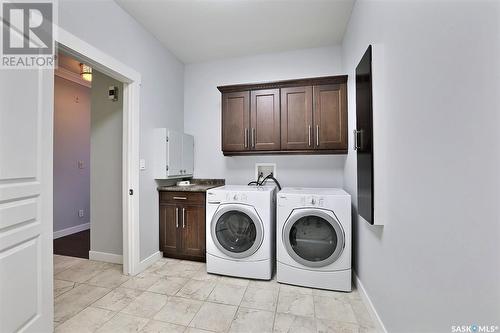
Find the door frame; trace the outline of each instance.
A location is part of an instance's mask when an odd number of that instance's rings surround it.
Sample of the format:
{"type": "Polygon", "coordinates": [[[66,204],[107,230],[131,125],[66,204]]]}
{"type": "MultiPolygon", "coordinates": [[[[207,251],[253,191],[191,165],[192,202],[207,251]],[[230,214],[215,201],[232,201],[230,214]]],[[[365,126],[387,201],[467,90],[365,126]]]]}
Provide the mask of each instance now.
{"type": "Polygon", "coordinates": [[[139,208],[139,129],[140,95],[141,77],[140,73],[63,29],[57,26],[56,42],[59,49],[76,58],[84,61],[99,71],[123,83],[123,122],[122,153],[122,183],[123,187],[122,202],[123,232],[123,270],[124,274],[134,275],[139,273],[140,267],[139,208]],[[135,195],[129,195],[129,190],[133,190],[135,195]]]}

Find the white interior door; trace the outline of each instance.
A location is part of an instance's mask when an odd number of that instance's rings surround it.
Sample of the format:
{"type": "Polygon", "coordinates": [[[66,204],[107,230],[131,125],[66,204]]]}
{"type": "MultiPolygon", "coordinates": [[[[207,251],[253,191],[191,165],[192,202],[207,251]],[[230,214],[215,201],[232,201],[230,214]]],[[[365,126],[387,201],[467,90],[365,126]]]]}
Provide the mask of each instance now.
{"type": "Polygon", "coordinates": [[[52,242],[52,145],[53,111],[53,70],[0,70],[0,332],[51,332],[53,327],[52,242]]]}
{"type": "Polygon", "coordinates": [[[192,135],[184,134],[183,137],[183,141],[182,145],[183,155],[182,161],[183,165],[183,170],[185,170],[184,174],[188,175],[192,175],[194,170],[194,138],[192,135]]]}
{"type": "Polygon", "coordinates": [[[167,172],[168,177],[176,176],[181,175],[182,165],[182,144],[183,134],[175,131],[169,130],[168,133],[168,140],[167,149],[168,151],[167,156],[168,174],[167,172]]]}

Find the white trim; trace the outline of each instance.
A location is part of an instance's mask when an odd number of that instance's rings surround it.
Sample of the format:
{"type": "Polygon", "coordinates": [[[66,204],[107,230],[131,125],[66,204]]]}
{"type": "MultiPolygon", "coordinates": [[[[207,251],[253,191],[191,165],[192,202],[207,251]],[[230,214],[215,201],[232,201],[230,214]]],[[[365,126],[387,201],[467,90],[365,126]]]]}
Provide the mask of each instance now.
{"type": "Polygon", "coordinates": [[[55,75],[59,77],[73,82],[91,89],[91,82],[82,79],[79,74],[73,72],[64,68],[60,67],[55,70],[55,75]]]}
{"type": "Polygon", "coordinates": [[[139,265],[136,267],[138,268],[136,274],[140,273],[153,264],[158,260],[163,257],[163,256],[162,252],[158,251],[141,261],[139,265]]]}
{"type": "Polygon", "coordinates": [[[123,260],[123,256],[115,254],[102,252],[94,251],[89,251],[89,260],[92,260],[105,262],[118,264],[122,264],[123,260]]]}
{"type": "Polygon", "coordinates": [[[355,271],[353,269],[354,282],[357,288],[363,302],[367,308],[370,315],[376,326],[377,326],[377,330],[384,333],[388,333],[381,319],[365,289],[361,281],[358,277],[355,271]]]}
{"type": "Polygon", "coordinates": [[[53,239],[57,239],[65,236],[80,232],[86,230],[90,229],[90,223],[85,223],[78,225],[53,232],[53,239]]]}
{"type": "Polygon", "coordinates": [[[136,275],[139,271],[140,259],[139,228],[139,199],[138,195],[139,189],[139,133],[140,91],[141,77],[140,73],[131,68],[63,29],[58,26],[56,40],[60,49],[79,60],[88,64],[97,70],[111,77],[124,83],[123,120],[123,194],[122,198],[123,220],[123,268],[124,274],[136,275]],[[128,195],[128,189],[134,189],[135,195],[128,195]]]}

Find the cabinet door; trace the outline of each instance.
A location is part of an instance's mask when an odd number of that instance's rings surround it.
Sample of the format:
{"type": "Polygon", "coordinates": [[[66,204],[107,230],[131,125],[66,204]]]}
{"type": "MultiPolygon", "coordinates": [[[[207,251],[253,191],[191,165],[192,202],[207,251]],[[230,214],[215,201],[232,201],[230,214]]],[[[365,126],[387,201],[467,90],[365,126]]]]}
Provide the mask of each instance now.
{"type": "Polygon", "coordinates": [[[281,150],[299,150],[312,149],[313,145],[312,98],[312,86],[306,86],[302,87],[281,88],[281,150]]]}
{"type": "Polygon", "coordinates": [[[159,229],[160,235],[160,249],[164,254],[165,256],[172,255],[176,255],[179,242],[178,228],[179,226],[179,207],[176,205],[170,205],[160,204],[160,209],[159,213],[160,217],[159,229]]]}
{"type": "Polygon", "coordinates": [[[201,205],[182,205],[180,213],[180,217],[182,229],[181,233],[182,235],[182,254],[190,257],[205,258],[205,248],[206,250],[205,241],[205,223],[206,225],[205,216],[205,207],[201,205]]]}
{"type": "Polygon", "coordinates": [[[264,150],[280,150],[281,145],[280,130],[280,114],[279,89],[268,89],[264,90],[256,90],[251,92],[251,100],[250,117],[251,129],[250,136],[251,148],[254,150],[266,151],[264,150]]]}
{"type": "Polygon", "coordinates": [[[182,165],[182,146],[183,134],[179,132],[170,130],[168,132],[167,155],[167,163],[168,169],[167,173],[168,177],[178,176],[181,175],[182,165]]]}
{"type": "Polygon", "coordinates": [[[334,84],[330,85],[319,85],[313,87],[314,123],[314,143],[316,149],[335,150],[347,150],[347,111],[346,84],[334,84]]]}
{"type": "Polygon", "coordinates": [[[192,175],[194,170],[194,137],[191,135],[185,134],[183,135],[182,150],[182,163],[183,175],[192,175]]]}
{"type": "Polygon", "coordinates": [[[222,151],[244,151],[249,149],[249,99],[250,94],[247,90],[242,92],[226,93],[222,94],[222,151]]]}

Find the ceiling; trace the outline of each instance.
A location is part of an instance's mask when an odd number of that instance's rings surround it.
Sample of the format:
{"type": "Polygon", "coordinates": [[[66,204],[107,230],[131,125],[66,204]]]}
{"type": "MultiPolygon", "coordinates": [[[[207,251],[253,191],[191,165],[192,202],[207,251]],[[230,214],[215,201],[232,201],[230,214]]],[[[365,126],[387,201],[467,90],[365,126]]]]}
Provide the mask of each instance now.
{"type": "Polygon", "coordinates": [[[199,62],[223,58],[327,46],[341,43],[351,12],[355,0],[162,0],[114,0],[147,29],[184,63],[199,62]]]}

